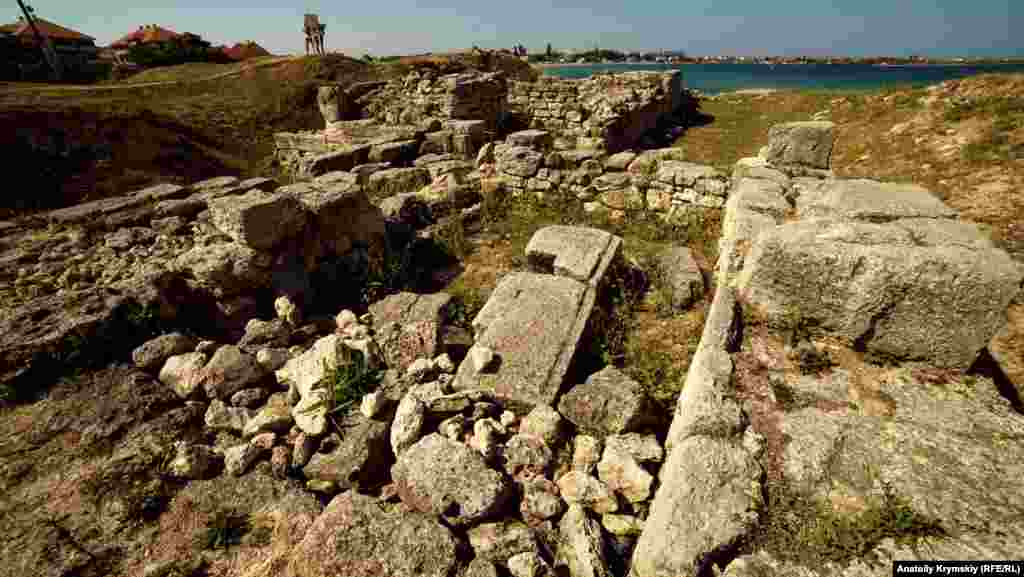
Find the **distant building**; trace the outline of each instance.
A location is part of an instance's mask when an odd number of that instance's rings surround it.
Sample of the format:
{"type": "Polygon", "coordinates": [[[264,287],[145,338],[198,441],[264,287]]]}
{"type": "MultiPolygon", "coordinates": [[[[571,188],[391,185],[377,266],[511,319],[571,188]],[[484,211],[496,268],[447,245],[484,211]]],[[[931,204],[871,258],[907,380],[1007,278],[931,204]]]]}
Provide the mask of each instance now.
{"type": "MultiPolygon", "coordinates": [[[[92,37],[41,18],[35,17],[34,21],[37,31],[49,39],[60,59],[65,65],[70,66],[84,64],[96,57],[98,50],[92,37]]],[[[34,58],[33,53],[38,53],[40,49],[39,42],[29,23],[23,18],[19,18],[19,22],[0,26],[0,33],[6,37],[6,43],[10,44],[12,40],[30,58],[34,58]]]]}
{"type": "Polygon", "coordinates": [[[110,45],[111,49],[128,51],[133,46],[172,41],[178,38],[180,34],[168,29],[159,26],[155,24],[139,26],[137,30],[128,34],[110,45]]]}

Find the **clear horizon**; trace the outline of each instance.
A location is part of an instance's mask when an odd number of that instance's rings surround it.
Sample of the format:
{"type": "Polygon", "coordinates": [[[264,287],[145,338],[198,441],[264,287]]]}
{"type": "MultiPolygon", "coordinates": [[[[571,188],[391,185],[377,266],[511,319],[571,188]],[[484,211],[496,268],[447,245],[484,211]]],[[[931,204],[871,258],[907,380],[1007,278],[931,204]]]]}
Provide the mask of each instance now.
{"type": "MultiPolygon", "coordinates": [[[[508,48],[521,43],[531,52],[543,51],[549,42],[555,50],[584,50],[596,47],[625,51],[681,50],[693,56],[845,56],[1024,57],[1024,34],[1013,35],[1010,31],[1024,29],[1024,3],[1019,0],[977,0],[969,4],[959,0],[857,0],[825,4],[811,0],[781,0],[772,4],[750,0],[694,0],[684,5],[666,0],[648,2],[643,10],[604,0],[594,0],[589,6],[572,2],[542,2],[535,0],[491,6],[467,0],[451,0],[447,6],[407,0],[341,6],[337,3],[315,0],[289,6],[267,0],[177,0],[172,6],[153,0],[91,0],[29,0],[37,16],[95,37],[98,45],[106,45],[146,24],[157,24],[179,32],[194,32],[214,44],[234,44],[252,39],[274,54],[303,54],[302,14],[317,13],[326,27],[326,49],[358,57],[367,52],[376,56],[438,52],[470,48],[508,48]]],[[[0,20],[13,23],[21,11],[10,1],[8,13],[0,13],[0,20]]]]}

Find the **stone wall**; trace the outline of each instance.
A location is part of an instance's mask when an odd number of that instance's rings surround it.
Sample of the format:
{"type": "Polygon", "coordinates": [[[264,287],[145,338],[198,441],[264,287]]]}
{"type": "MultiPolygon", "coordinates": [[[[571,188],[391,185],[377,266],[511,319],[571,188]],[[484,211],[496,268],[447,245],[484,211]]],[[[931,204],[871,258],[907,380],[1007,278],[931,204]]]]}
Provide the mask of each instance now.
{"type": "Polygon", "coordinates": [[[490,131],[496,130],[498,121],[506,108],[507,82],[501,73],[489,73],[483,74],[467,73],[438,76],[429,71],[421,72],[413,71],[403,78],[391,80],[385,85],[368,92],[355,101],[366,116],[388,124],[415,124],[431,118],[439,120],[482,120],[490,131]]]}
{"type": "Polygon", "coordinates": [[[633,72],[614,74],[600,74],[584,80],[571,80],[544,78],[535,83],[512,82],[509,92],[509,108],[527,117],[531,128],[542,128],[557,134],[563,145],[559,148],[596,147],[615,152],[635,147],[647,131],[655,128],[659,122],[678,110],[683,98],[681,74],[677,70],[665,73],[633,72]]]}

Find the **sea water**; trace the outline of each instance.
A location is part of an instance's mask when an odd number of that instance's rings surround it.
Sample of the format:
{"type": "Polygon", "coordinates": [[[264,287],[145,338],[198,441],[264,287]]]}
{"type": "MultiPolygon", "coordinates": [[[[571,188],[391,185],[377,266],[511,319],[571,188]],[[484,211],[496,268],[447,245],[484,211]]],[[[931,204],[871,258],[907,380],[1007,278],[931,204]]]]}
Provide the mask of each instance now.
{"type": "Polygon", "coordinates": [[[899,86],[922,86],[983,73],[1024,73],[1024,64],[994,64],[908,65],[886,66],[863,64],[692,64],[673,65],[651,64],[600,64],[545,67],[543,75],[567,78],[585,78],[597,72],[648,71],[681,70],[685,87],[707,94],[714,94],[746,89],[778,89],[865,90],[899,86]]]}

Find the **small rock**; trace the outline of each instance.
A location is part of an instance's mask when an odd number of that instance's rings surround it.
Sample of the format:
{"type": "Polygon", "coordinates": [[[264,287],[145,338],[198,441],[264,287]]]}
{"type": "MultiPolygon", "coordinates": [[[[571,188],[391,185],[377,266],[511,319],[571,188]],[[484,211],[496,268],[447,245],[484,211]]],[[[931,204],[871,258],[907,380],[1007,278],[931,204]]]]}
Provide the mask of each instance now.
{"type": "Polygon", "coordinates": [[[212,431],[225,431],[240,434],[244,431],[247,423],[253,416],[253,412],[248,409],[236,407],[229,407],[222,401],[218,399],[213,399],[206,411],[204,420],[206,427],[212,431]]]}
{"type": "Polygon", "coordinates": [[[576,471],[571,471],[560,478],[557,483],[562,497],[570,506],[575,505],[588,508],[598,513],[610,513],[618,510],[618,502],[615,496],[603,482],[589,475],[576,471]]]}
{"type": "Polygon", "coordinates": [[[610,534],[618,536],[635,536],[642,533],[644,525],[643,521],[636,517],[631,515],[617,514],[603,514],[601,520],[601,524],[610,534]]]}
{"type": "Polygon", "coordinates": [[[202,391],[201,382],[202,370],[207,360],[206,354],[199,352],[193,352],[169,357],[160,371],[158,378],[160,382],[171,387],[180,398],[187,399],[198,397],[202,391]]]}
{"type": "Polygon", "coordinates": [[[609,444],[605,449],[602,458],[597,467],[600,480],[606,484],[608,488],[623,495],[629,502],[634,503],[642,502],[650,497],[651,489],[654,479],[652,475],[640,466],[632,456],[627,453],[619,451],[609,444]]]}
{"type": "Polygon", "coordinates": [[[291,328],[287,323],[280,319],[274,319],[269,321],[265,321],[260,319],[250,319],[245,326],[245,333],[238,345],[246,347],[254,345],[263,345],[269,347],[282,347],[287,345],[290,337],[291,328]]]}
{"type": "Polygon", "coordinates": [[[273,477],[284,480],[287,476],[291,456],[286,446],[276,446],[272,448],[271,459],[271,469],[273,477]]]}
{"type": "Polygon", "coordinates": [[[513,555],[523,552],[536,551],[537,546],[531,530],[524,523],[517,521],[503,521],[505,522],[485,523],[469,529],[468,536],[472,549],[477,557],[499,562],[503,562],[513,555]]]}
{"type": "Polygon", "coordinates": [[[238,347],[233,345],[226,345],[219,347],[212,357],[203,368],[201,378],[203,387],[208,397],[212,399],[226,399],[236,392],[257,383],[266,376],[266,372],[256,361],[255,357],[246,353],[238,347]]]}
{"type": "Polygon", "coordinates": [[[419,440],[426,414],[426,405],[410,392],[402,399],[397,408],[390,432],[391,445],[396,457],[419,440]]]}
{"type": "Polygon", "coordinates": [[[224,456],[225,468],[226,472],[233,476],[240,476],[263,454],[264,449],[252,443],[244,443],[225,450],[224,456]]]}
{"type": "Polygon", "coordinates": [[[506,444],[504,452],[505,460],[505,469],[511,476],[516,477],[522,474],[529,476],[545,476],[548,470],[553,457],[552,452],[541,437],[520,433],[510,438],[506,444]]]}
{"type": "Polygon", "coordinates": [[[428,404],[428,408],[431,413],[441,415],[457,413],[461,413],[474,407],[476,403],[490,399],[491,395],[488,391],[476,390],[467,390],[449,394],[434,396],[429,399],[424,399],[428,404]]]}
{"type": "Polygon", "coordinates": [[[222,457],[211,448],[204,445],[195,445],[182,442],[175,443],[176,453],[175,457],[168,466],[170,473],[178,478],[194,480],[208,478],[222,457]]]}
{"type": "Polygon", "coordinates": [[[475,421],[474,425],[474,434],[469,444],[483,455],[485,459],[490,460],[496,456],[499,445],[499,437],[504,430],[500,423],[490,418],[486,418],[475,421]]]}
{"type": "Polygon", "coordinates": [[[343,309],[336,317],[336,322],[338,329],[343,331],[354,325],[358,325],[359,321],[355,313],[348,309],[343,309]]]}
{"type": "Polygon", "coordinates": [[[259,350],[256,355],[256,361],[265,371],[272,372],[283,367],[290,357],[287,349],[281,348],[269,348],[259,350]]]}
{"type": "Polygon", "coordinates": [[[232,406],[248,408],[252,409],[258,406],[267,396],[267,390],[260,388],[244,389],[233,394],[230,398],[229,402],[232,406]]]}
{"type": "Polygon", "coordinates": [[[585,383],[574,387],[563,396],[559,403],[559,412],[583,431],[593,431],[603,434],[615,434],[637,430],[650,421],[650,417],[647,413],[647,400],[641,385],[616,368],[609,366],[590,376],[585,383]]]}
{"type": "Polygon", "coordinates": [[[422,383],[430,380],[433,372],[433,367],[430,360],[422,358],[418,358],[409,365],[406,370],[406,378],[413,382],[422,383]]]}
{"type": "Polygon", "coordinates": [[[249,419],[244,428],[243,433],[246,437],[266,432],[271,432],[284,434],[291,428],[294,422],[285,393],[276,393],[269,398],[265,406],[249,419]]]}
{"type": "Polygon", "coordinates": [[[360,412],[367,418],[373,418],[383,410],[387,401],[386,397],[382,391],[376,391],[364,395],[360,405],[360,412]]]}
{"type": "Polygon", "coordinates": [[[553,569],[542,559],[536,551],[530,551],[517,554],[509,558],[507,562],[507,566],[512,577],[554,577],[553,569]]]}
{"type": "Polygon", "coordinates": [[[635,433],[629,433],[622,435],[612,435],[605,438],[606,450],[612,450],[627,454],[640,463],[655,462],[661,462],[664,457],[664,451],[654,435],[643,435],[635,433]]]}
{"type": "Polygon", "coordinates": [[[474,345],[469,351],[467,357],[475,374],[483,373],[493,366],[495,359],[495,355],[493,350],[485,346],[474,345]]]}
{"type": "Polygon", "coordinates": [[[474,558],[469,564],[461,575],[461,577],[499,577],[497,570],[493,562],[480,558],[474,558]]]}
{"type": "Polygon", "coordinates": [[[215,341],[209,340],[202,340],[196,345],[195,352],[201,353],[207,355],[212,355],[221,345],[215,341]]]}
{"type": "Polygon", "coordinates": [[[573,459],[573,470],[588,474],[592,472],[601,457],[602,451],[602,443],[600,439],[587,435],[578,435],[575,440],[573,459]]]}
{"type": "Polygon", "coordinates": [[[439,433],[452,440],[457,441],[461,441],[465,427],[465,417],[462,415],[456,415],[441,422],[438,428],[439,433]]]}
{"type": "Polygon", "coordinates": [[[541,477],[536,477],[522,481],[523,496],[520,505],[520,511],[526,521],[551,519],[558,516],[564,511],[566,504],[559,495],[558,488],[556,484],[549,480],[541,477]]]}
{"type": "Polygon", "coordinates": [[[261,433],[255,436],[250,440],[250,444],[264,451],[270,451],[273,447],[276,440],[276,435],[272,432],[264,432],[266,433],[261,433]]]}
{"type": "Polygon", "coordinates": [[[433,359],[433,367],[438,373],[453,374],[456,368],[453,362],[447,353],[443,353],[433,359]]]}
{"type": "Polygon", "coordinates": [[[310,435],[304,432],[300,432],[295,441],[292,454],[292,462],[297,467],[304,467],[316,452],[320,444],[320,440],[317,436],[310,435]]]}
{"type": "Polygon", "coordinates": [[[278,317],[293,327],[299,327],[302,323],[302,316],[301,311],[294,301],[287,296],[280,296],[274,302],[274,307],[278,317]]]}
{"type": "Polygon", "coordinates": [[[292,416],[298,427],[308,434],[315,436],[323,435],[327,429],[327,415],[330,410],[330,395],[325,389],[314,389],[307,395],[301,398],[291,411],[292,416]]]}
{"type": "Polygon", "coordinates": [[[367,339],[370,335],[369,329],[367,326],[360,324],[350,324],[344,329],[342,329],[342,335],[345,339],[354,340],[367,339]]]}
{"type": "Polygon", "coordinates": [[[332,480],[325,480],[311,479],[306,481],[306,488],[311,491],[318,493],[329,495],[335,494],[338,492],[337,483],[332,480]]]}
{"type": "Polygon", "coordinates": [[[538,405],[527,414],[523,419],[520,426],[519,432],[540,437],[551,447],[556,447],[560,444],[564,429],[564,421],[561,415],[552,407],[545,405],[538,405]]]}
{"type": "Polygon", "coordinates": [[[133,361],[138,368],[147,371],[158,371],[170,357],[194,351],[196,343],[195,339],[179,333],[172,333],[157,337],[146,342],[135,349],[132,354],[133,361]]]}
{"type": "Polygon", "coordinates": [[[505,410],[501,415],[499,419],[502,426],[506,428],[506,430],[516,424],[517,418],[514,412],[505,410]]]}

